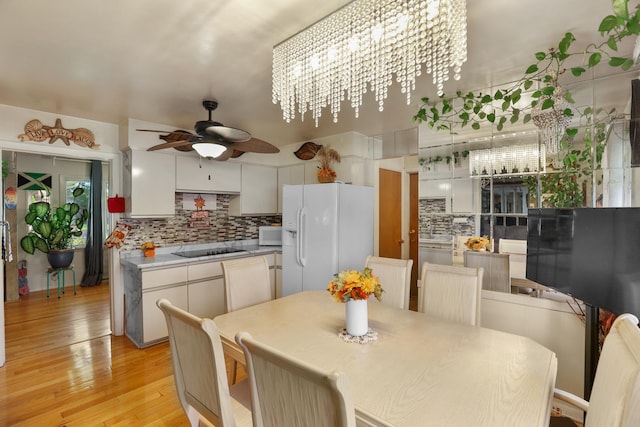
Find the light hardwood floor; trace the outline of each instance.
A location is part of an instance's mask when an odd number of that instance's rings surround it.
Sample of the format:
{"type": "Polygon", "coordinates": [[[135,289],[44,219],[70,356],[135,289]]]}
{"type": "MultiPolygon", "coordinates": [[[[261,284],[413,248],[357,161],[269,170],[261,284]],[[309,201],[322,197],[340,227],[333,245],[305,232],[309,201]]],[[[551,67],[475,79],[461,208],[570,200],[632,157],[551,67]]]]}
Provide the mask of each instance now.
{"type": "Polygon", "coordinates": [[[59,299],[54,294],[47,299],[44,292],[34,292],[18,301],[5,304],[6,341],[6,366],[0,369],[0,426],[139,426],[145,425],[168,426],[189,426],[175,392],[168,342],[140,350],[125,337],[110,336],[109,303],[109,288],[107,283],[96,287],[84,288],[78,287],[77,296],[67,287],[66,294],[59,299]]]}

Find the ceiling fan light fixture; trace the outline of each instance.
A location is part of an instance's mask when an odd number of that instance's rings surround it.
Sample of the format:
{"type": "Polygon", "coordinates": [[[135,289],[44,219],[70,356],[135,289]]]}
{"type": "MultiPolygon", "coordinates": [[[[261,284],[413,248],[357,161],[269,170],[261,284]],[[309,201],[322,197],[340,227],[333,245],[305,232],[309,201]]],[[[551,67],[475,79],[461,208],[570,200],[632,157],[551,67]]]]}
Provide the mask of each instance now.
{"type": "Polygon", "coordinates": [[[219,156],[226,151],[226,147],[222,145],[213,143],[196,143],[192,145],[194,149],[200,156],[205,157],[215,158],[219,156]]]}

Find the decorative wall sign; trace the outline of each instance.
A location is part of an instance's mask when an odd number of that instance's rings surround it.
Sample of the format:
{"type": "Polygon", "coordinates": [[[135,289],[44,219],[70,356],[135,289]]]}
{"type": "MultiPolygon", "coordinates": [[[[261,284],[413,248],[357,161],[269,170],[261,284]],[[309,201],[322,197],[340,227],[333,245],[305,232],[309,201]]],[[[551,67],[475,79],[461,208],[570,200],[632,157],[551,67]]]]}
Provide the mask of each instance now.
{"type": "Polygon", "coordinates": [[[54,126],[43,125],[39,120],[35,119],[30,121],[25,124],[24,129],[25,133],[18,135],[19,141],[32,140],[30,141],[42,142],[49,138],[50,145],[59,139],[69,146],[71,141],[80,146],[87,147],[94,149],[99,149],[100,145],[95,144],[95,137],[92,131],[85,128],[67,129],[62,126],[61,119],[57,118],[54,126]]]}
{"type": "Polygon", "coordinates": [[[183,196],[183,202],[182,200],[183,209],[187,211],[216,210],[216,205],[217,199],[215,194],[184,193],[183,196]]]}
{"type": "Polygon", "coordinates": [[[4,197],[5,207],[9,210],[13,210],[16,208],[17,202],[17,195],[16,188],[12,186],[10,186],[5,190],[4,197]]]}
{"type": "Polygon", "coordinates": [[[298,158],[302,160],[310,160],[314,158],[318,151],[322,146],[309,141],[304,143],[298,150],[293,153],[298,158]]]}

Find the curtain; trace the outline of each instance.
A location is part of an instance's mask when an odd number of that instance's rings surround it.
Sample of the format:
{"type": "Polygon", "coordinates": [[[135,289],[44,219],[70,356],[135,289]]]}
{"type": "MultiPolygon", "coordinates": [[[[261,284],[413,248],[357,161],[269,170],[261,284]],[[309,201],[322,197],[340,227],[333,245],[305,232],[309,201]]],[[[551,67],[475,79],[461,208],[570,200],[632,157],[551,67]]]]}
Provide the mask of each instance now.
{"type": "Polygon", "coordinates": [[[81,282],[81,286],[95,286],[101,284],[103,277],[103,261],[102,198],[102,161],[94,160],[91,162],[89,210],[90,216],[88,223],[88,229],[87,240],[85,248],[85,272],[81,282]]]}

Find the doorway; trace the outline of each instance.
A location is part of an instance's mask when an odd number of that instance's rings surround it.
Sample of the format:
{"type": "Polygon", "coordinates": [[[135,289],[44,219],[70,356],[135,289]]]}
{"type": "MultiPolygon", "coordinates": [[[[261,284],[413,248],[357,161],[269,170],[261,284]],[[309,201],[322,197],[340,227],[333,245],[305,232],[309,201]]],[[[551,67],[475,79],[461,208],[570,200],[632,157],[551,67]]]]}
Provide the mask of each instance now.
{"type": "MultiPolygon", "coordinates": [[[[72,181],[85,178],[83,174],[77,172],[82,166],[88,167],[88,159],[74,156],[72,150],[61,155],[55,155],[45,150],[35,150],[30,146],[30,151],[1,151],[2,158],[9,164],[11,177],[5,181],[3,191],[8,186],[14,187],[17,195],[16,207],[11,210],[12,249],[13,259],[11,263],[5,261],[0,278],[2,285],[2,310],[0,310],[0,367],[5,363],[5,335],[6,327],[4,315],[5,299],[9,301],[5,286],[9,286],[16,297],[11,300],[18,302],[18,262],[26,260],[26,282],[29,286],[29,292],[35,296],[37,292],[45,295],[48,263],[44,254],[28,255],[19,248],[19,238],[26,234],[24,219],[26,208],[26,192],[20,188],[17,172],[37,172],[43,164],[58,164],[59,173],[49,175],[58,193],[65,189],[67,184],[72,181]],[[25,166],[15,159],[20,156],[34,160],[29,166],[25,166]]],[[[113,188],[114,172],[119,173],[119,166],[113,161],[120,155],[111,153],[96,153],[103,166],[103,198],[104,212],[98,212],[104,219],[110,219],[106,212],[106,204],[109,188],[113,188]]],[[[74,261],[78,291],[84,271],[84,250],[76,250],[74,261]]],[[[112,254],[104,253],[104,278],[113,281],[112,254]]],[[[73,298],[71,277],[67,274],[66,298],[73,298]]],[[[113,325],[118,323],[112,306],[110,317],[111,331],[114,331],[113,325]]],[[[51,297],[47,300],[54,302],[57,284],[51,287],[51,297]]],[[[109,222],[105,221],[103,226],[105,234],[111,228],[109,222]]],[[[3,218],[6,217],[7,207],[3,204],[3,218]]],[[[113,294],[113,283],[108,283],[109,291],[113,294]]],[[[30,320],[27,315],[21,322],[30,320]]],[[[94,319],[87,317],[90,324],[94,319]]],[[[119,178],[114,182],[119,184],[119,178]]],[[[116,287],[119,282],[116,277],[116,287]]],[[[65,316],[61,310],[60,316],[65,316]]]]}
{"type": "Polygon", "coordinates": [[[402,237],[402,173],[400,172],[379,168],[379,244],[378,251],[380,257],[397,258],[402,258],[402,245],[404,241],[402,237]]]}

